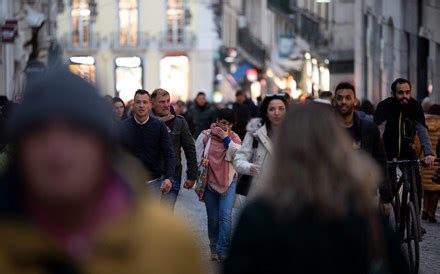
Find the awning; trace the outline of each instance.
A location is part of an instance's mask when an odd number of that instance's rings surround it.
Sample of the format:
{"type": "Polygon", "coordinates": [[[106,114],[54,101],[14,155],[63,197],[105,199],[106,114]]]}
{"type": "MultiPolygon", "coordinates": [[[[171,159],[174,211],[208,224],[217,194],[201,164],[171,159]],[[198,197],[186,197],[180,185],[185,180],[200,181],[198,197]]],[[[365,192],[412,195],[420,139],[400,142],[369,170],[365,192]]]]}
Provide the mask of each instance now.
{"type": "Polygon", "coordinates": [[[285,69],[287,71],[294,71],[301,72],[303,68],[303,66],[304,60],[301,59],[297,60],[293,60],[285,58],[283,58],[279,60],[279,65],[285,69]]]}
{"type": "Polygon", "coordinates": [[[232,77],[233,77],[236,83],[240,83],[246,76],[246,73],[248,69],[255,68],[250,63],[246,62],[242,62],[239,64],[238,65],[236,70],[233,74],[232,72],[232,77]]]}

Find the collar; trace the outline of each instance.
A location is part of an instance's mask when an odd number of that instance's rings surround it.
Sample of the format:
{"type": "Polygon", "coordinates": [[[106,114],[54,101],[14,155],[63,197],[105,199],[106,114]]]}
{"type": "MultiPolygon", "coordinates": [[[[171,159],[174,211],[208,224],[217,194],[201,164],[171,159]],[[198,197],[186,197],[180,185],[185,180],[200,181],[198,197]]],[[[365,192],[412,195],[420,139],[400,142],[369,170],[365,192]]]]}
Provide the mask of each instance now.
{"type": "Polygon", "coordinates": [[[144,125],[149,121],[150,117],[149,115],[148,118],[143,122],[142,123],[137,120],[135,115],[133,116],[136,123],[140,125],[144,125]]]}

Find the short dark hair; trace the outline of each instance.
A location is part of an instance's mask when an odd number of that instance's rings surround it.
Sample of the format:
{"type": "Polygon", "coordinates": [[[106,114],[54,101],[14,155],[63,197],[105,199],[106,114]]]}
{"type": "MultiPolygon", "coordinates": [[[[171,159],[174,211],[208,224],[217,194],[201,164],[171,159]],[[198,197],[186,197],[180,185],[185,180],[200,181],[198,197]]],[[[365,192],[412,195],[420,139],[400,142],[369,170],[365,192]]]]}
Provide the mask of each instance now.
{"type": "Polygon", "coordinates": [[[402,78],[398,78],[396,79],[395,79],[391,85],[392,94],[395,95],[397,86],[399,84],[409,83],[408,84],[410,87],[410,91],[412,88],[410,81],[406,79],[402,78]]]}
{"type": "Polygon", "coordinates": [[[206,96],[205,92],[201,91],[199,91],[196,96],[196,97],[201,96],[201,95],[206,97],[206,96]]]}
{"type": "Polygon", "coordinates": [[[161,88],[158,88],[154,90],[151,95],[151,99],[154,100],[155,100],[158,95],[165,96],[163,95],[168,95],[169,97],[170,93],[166,90],[161,88]]]}
{"type": "Polygon", "coordinates": [[[245,95],[244,91],[242,90],[237,90],[235,96],[237,97],[243,95],[245,95]]]}
{"type": "Polygon", "coordinates": [[[151,100],[151,96],[148,91],[142,89],[138,89],[135,93],[135,95],[133,96],[140,95],[148,95],[148,96],[151,100]]]}
{"type": "Polygon", "coordinates": [[[231,124],[235,124],[236,118],[235,112],[232,110],[228,108],[223,108],[218,111],[217,119],[220,120],[222,120],[223,119],[227,121],[231,124]]]}
{"type": "Polygon", "coordinates": [[[337,94],[338,90],[345,89],[351,89],[353,92],[354,93],[354,97],[356,97],[356,91],[354,85],[350,84],[352,83],[346,82],[340,82],[337,86],[335,90],[335,97],[337,94]]]}

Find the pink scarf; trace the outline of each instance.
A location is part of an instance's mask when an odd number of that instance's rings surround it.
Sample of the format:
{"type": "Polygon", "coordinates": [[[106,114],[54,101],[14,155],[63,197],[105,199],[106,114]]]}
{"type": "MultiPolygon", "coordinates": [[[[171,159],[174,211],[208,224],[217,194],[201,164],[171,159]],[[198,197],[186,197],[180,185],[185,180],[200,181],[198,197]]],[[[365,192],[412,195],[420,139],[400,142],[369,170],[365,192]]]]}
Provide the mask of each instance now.
{"type": "MultiPolygon", "coordinates": [[[[209,186],[215,191],[221,194],[225,193],[229,187],[232,182],[230,178],[229,179],[230,168],[233,168],[232,163],[225,160],[227,149],[224,145],[223,141],[220,137],[215,134],[211,134],[212,130],[216,127],[216,123],[212,123],[209,131],[208,129],[204,137],[204,144],[206,145],[210,135],[211,137],[211,141],[208,153],[209,167],[207,177],[207,181],[209,186]]],[[[236,133],[231,131],[229,135],[233,143],[241,144],[241,141],[239,137],[236,133]]]]}

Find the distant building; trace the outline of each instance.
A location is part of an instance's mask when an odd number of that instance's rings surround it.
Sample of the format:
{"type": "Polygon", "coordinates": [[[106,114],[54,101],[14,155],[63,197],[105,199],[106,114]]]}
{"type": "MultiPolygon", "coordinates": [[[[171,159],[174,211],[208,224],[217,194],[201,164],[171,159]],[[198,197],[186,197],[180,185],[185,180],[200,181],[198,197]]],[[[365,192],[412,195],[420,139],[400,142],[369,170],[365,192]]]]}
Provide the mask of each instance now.
{"type": "Polygon", "coordinates": [[[359,92],[376,103],[391,95],[390,85],[395,78],[400,77],[409,79],[413,83],[414,96],[420,100],[429,95],[435,103],[440,103],[440,1],[404,0],[389,0],[385,1],[364,0],[356,1],[355,16],[356,37],[355,42],[356,48],[355,73],[356,87],[359,92]]]}
{"type": "Polygon", "coordinates": [[[116,0],[112,1],[96,0],[70,0],[63,14],[59,15],[58,32],[64,48],[64,53],[71,69],[99,86],[103,92],[113,96],[117,95],[126,101],[132,98],[136,89],[143,88],[151,91],[159,86],[169,90],[173,100],[183,100],[192,99],[198,91],[204,90],[210,98],[213,89],[214,75],[214,55],[218,47],[218,39],[215,28],[212,8],[207,1],[173,0],[158,1],[144,0],[116,0]]]}

